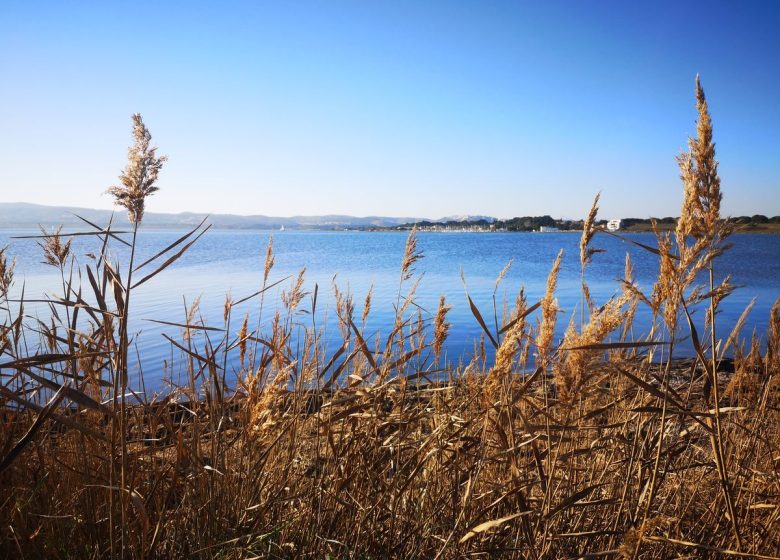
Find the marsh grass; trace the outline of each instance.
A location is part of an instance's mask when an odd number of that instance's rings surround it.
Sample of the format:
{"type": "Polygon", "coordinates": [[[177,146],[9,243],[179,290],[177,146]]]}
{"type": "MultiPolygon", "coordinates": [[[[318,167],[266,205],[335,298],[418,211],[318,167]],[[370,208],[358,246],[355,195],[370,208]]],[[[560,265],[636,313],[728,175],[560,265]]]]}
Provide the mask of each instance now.
{"type": "Polygon", "coordinates": [[[587,266],[599,251],[593,247],[598,196],[588,217],[581,244],[582,308],[560,342],[553,336],[560,311],[555,295],[562,254],[552,264],[543,299],[530,304],[521,289],[512,308],[494,301],[492,322],[466,297],[486,343],[496,348],[493,364],[478,347],[471,360],[458,364],[441,352],[449,329],[445,298],[430,313],[413,303],[421,254],[412,231],[401,261],[395,319],[386,334],[369,337],[364,329],[372,307],[370,290],[357,320],[351,293],[333,285],[340,346],[327,354],[323,328],[316,322],[319,286],[307,287],[304,270],[295,278],[273,280],[273,242],[268,243],[262,280],[255,294],[226,298],[221,325],[208,324],[192,301],[180,321],[160,321],[181,330],[181,337],[167,337],[188,379],[160,396],[139,395],[128,380],[130,297],[134,288],[161,273],[209,228],[203,222],[146,262],[123,267],[110,259],[112,243],[135,244],[146,197],[153,192],[163,159],[157,158],[140,115],[134,118],[135,144],[121,184],[112,191],[135,219],[130,242],[113,229],[86,222],[100,250],[81,264],[60,231],[40,237],[45,260],[61,271],[62,295],[49,299],[50,320],[27,317],[22,299],[8,298],[15,268],[5,250],[0,250],[0,394],[3,428],[0,437],[0,551],[4,557],[35,558],[292,558],[445,558],[507,556],[526,558],[626,558],[715,557],[772,558],[780,553],[780,426],[777,377],[780,372],[780,300],[773,306],[766,337],[741,338],[741,319],[725,342],[714,337],[718,303],[732,291],[729,284],[714,285],[713,269],[729,232],[719,214],[721,194],[705,97],[697,80],[698,129],[689,152],[680,157],[685,205],[675,233],[659,233],[656,247],[643,246],[659,258],[659,277],[649,296],[636,287],[628,258],[620,294],[605,302],[594,301],[587,287],[587,266]],[[286,285],[280,310],[264,318],[265,292],[279,283],[286,285]],[[634,333],[633,318],[638,306],[649,306],[654,320],[648,334],[634,333]],[[673,348],[683,330],[692,338],[696,356],[678,359],[673,348]],[[228,376],[228,357],[238,353],[241,370],[228,376]],[[694,320],[692,307],[708,308],[703,325],[694,320]],[[234,313],[243,318],[237,333],[229,328],[234,313]]]}

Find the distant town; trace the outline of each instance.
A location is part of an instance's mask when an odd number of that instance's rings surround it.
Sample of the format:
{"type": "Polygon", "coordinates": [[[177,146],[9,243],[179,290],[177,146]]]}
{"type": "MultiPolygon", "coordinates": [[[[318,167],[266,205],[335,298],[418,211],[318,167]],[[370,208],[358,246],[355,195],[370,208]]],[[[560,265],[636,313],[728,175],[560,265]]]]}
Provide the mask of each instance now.
{"type": "MultiPolygon", "coordinates": [[[[583,227],[583,220],[555,219],[548,215],[517,217],[506,220],[482,218],[475,220],[420,221],[388,227],[362,227],[353,229],[372,231],[409,230],[415,227],[418,231],[437,232],[533,232],[548,233],[581,231],[583,227]]],[[[597,225],[609,231],[621,231],[637,232],[674,229],[678,219],[674,217],[662,218],[621,218],[597,221],[597,225]]],[[[780,233],[780,216],[769,217],[761,215],[728,218],[737,226],[737,231],[768,232],[780,233]]]]}

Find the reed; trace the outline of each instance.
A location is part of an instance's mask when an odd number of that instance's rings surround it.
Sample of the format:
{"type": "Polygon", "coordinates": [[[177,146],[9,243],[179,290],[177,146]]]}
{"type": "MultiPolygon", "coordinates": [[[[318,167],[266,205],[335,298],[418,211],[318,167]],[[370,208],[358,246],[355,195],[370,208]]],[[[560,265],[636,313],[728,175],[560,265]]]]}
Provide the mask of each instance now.
{"type": "MultiPolygon", "coordinates": [[[[698,134],[680,160],[684,210],[675,232],[658,234],[656,247],[645,246],[659,261],[659,275],[649,296],[635,284],[630,259],[614,299],[597,303],[587,291],[588,264],[598,255],[591,242],[603,233],[596,224],[597,198],[587,218],[581,246],[583,313],[558,341],[554,331],[560,310],[555,297],[562,254],[553,262],[542,299],[531,304],[521,289],[512,306],[494,301],[491,322],[466,293],[466,299],[483,334],[472,359],[444,354],[450,306],[442,296],[434,314],[413,305],[422,252],[412,231],[401,260],[395,319],[387,332],[371,336],[365,328],[376,305],[369,289],[358,322],[351,293],[333,282],[340,345],[326,347],[317,316],[319,286],[308,287],[304,270],[295,278],[273,279],[273,240],[269,241],[260,289],[252,294],[226,298],[222,323],[208,324],[196,302],[185,303],[182,319],[164,321],[182,332],[169,340],[173,358],[167,367],[186,376],[162,395],[136,395],[144,379],[128,367],[130,299],[134,288],[161,274],[209,229],[203,222],[147,261],[122,267],[110,258],[116,244],[135,245],[147,197],[154,192],[164,158],[157,157],[140,115],[133,118],[135,142],[120,186],[110,190],[129,213],[134,230],[128,234],[84,220],[97,248],[93,259],[75,255],[61,230],[40,236],[44,259],[61,270],[63,295],[50,298],[51,318],[29,318],[23,297],[12,300],[13,260],[0,248],[0,411],[0,556],[11,558],[461,558],[465,556],[535,558],[774,558],[780,556],[780,299],[773,305],[767,335],[742,338],[740,319],[725,341],[714,337],[718,304],[733,291],[728,283],[715,284],[713,271],[730,230],[720,215],[721,194],[706,98],[697,78],[698,134]],[[266,291],[286,282],[279,311],[263,318],[266,291]],[[632,321],[642,305],[654,316],[650,333],[636,333],[632,321]],[[673,345],[680,336],[691,336],[696,355],[680,359],[673,345]],[[233,313],[244,316],[237,333],[230,328],[233,313]],[[693,307],[710,309],[699,325],[693,307]],[[479,344],[496,348],[492,363],[479,344]]],[[[508,266],[498,275],[495,297],[508,266]]]]}

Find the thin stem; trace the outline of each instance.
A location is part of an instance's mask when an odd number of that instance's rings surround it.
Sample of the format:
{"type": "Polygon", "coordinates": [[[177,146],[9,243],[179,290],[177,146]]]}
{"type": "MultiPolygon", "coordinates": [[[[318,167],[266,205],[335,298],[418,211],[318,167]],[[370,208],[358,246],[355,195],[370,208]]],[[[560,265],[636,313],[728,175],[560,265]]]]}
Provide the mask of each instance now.
{"type": "MultiPolygon", "coordinates": [[[[711,371],[713,388],[714,410],[714,430],[711,434],[711,441],[716,458],[716,462],[732,528],[738,550],[742,550],[742,544],[731,489],[725,458],[720,417],[720,401],[717,366],[715,326],[716,328],[715,313],[716,307],[714,295],[710,295],[711,342],[711,371]]],[[[714,286],[714,268],[711,260],[708,265],[710,294],[713,294],[714,286]]]]}
{"type": "Polygon", "coordinates": [[[138,222],[134,222],[130,257],[127,276],[124,305],[120,327],[120,345],[119,352],[120,364],[119,371],[121,387],[120,402],[120,438],[121,446],[120,489],[122,529],[121,533],[122,549],[122,557],[124,557],[125,549],[124,541],[127,518],[127,499],[129,495],[127,487],[127,457],[126,410],[126,395],[128,383],[128,352],[129,348],[128,329],[128,317],[132,287],[132,279],[138,227],[138,222]]]}

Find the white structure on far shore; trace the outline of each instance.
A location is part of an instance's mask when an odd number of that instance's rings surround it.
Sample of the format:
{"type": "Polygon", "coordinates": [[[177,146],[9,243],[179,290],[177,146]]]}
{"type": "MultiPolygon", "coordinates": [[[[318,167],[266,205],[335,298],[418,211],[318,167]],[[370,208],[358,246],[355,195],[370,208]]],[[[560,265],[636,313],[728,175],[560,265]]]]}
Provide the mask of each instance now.
{"type": "Polygon", "coordinates": [[[620,230],[622,220],[620,219],[613,219],[608,221],[607,226],[606,226],[608,231],[616,231],[620,230]]]}
{"type": "Polygon", "coordinates": [[[554,232],[558,232],[561,230],[560,229],[556,227],[544,226],[540,226],[539,231],[540,232],[547,233],[554,232]]]}

